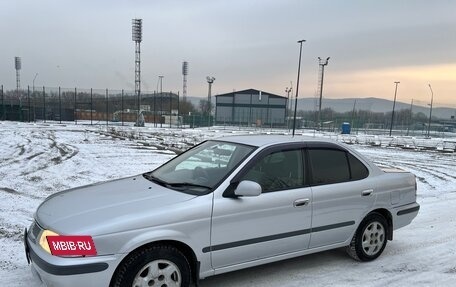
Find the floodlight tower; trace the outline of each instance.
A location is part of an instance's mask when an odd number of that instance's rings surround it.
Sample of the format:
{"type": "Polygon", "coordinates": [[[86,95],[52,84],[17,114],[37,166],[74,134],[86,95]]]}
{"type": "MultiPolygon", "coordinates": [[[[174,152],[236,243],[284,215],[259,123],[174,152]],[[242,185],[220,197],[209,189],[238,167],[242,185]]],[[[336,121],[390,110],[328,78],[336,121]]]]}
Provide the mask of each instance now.
{"type": "Polygon", "coordinates": [[[215,77],[207,76],[206,79],[208,83],[208,90],[207,111],[209,115],[211,112],[211,91],[212,85],[215,80],[215,77]]]}
{"type": "Polygon", "coordinates": [[[20,84],[20,79],[21,61],[21,57],[15,57],[15,61],[16,79],[16,87],[17,93],[19,96],[20,84]]]}
{"type": "MultiPolygon", "coordinates": [[[[132,19],[132,39],[135,43],[135,94],[137,95],[138,107],[138,114],[137,123],[139,127],[140,113],[140,103],[141,83],[141,79],[140,74],[141,76],[140,63],[140,44],[142,40],[142,19],[132,19]]],[[[144,124],[143,122],[141,126],[145,125],[144,124]]]]}
{"type": "Polygon", "coordinates": [[[326,65],[327,67],[330,57],[327,57],[326,60],[323,61],[320,57],[318,57],[320,70],[321,70],[320,76],[319,95],[319,109],[317,122],[319,131],[321,127],[321,117],[322,99],[323,84],[324,76],[324,70],[326,65]]]}
{"type": "Polygon", "coordinates": [[[186,102],[187,94],[187,84],[188,66],[188,62],[186,61],[184,61],[182,65],[183,84],[183,89],[182,93],[183,97],[183,101],[186,102]]]}

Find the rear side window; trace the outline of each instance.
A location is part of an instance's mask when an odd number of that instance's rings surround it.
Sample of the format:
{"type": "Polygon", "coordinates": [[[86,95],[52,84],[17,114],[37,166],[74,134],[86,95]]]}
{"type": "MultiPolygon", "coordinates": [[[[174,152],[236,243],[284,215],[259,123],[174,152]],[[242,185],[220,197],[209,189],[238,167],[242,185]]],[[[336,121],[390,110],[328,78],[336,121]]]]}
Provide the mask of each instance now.
{"type": "Polygon", "coordinates": [[[308,150],[312,176],[312,185],[318,185],[331,184],[352,181],[360,180],[368,177],[369,172],[365,165],[353,155],[345,151],[328,149],[311,149],[308,150]]]}
{"type": "Polygon", "coordinates": [[[351,180],[360,180],[366,178],[369,174],[368,170],[364,164],[355,157],[352,154],[348,153],[348,157],[351,171],[351,180]]]}
{"type": "Polygon", "coordinates": [[[337,183],[350,181],[350,171],[345,151],[326,149],[308,149],[311,169],[312,171],[312,181],[313,185],[320,185],[337,183]]]}

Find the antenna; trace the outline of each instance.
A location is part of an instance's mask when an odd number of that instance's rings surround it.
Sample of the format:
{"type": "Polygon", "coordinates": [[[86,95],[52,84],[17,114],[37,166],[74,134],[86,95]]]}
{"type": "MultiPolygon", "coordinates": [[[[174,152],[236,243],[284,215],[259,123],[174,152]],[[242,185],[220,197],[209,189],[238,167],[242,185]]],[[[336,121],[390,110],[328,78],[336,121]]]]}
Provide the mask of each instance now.
{"type": "Polygon", "coordinates": [[[188,66],[188,62],[186,61],[184,61],[182,65],[183,84],[183,101],[186,102],[187,94],[187,84],[188,66]]]}

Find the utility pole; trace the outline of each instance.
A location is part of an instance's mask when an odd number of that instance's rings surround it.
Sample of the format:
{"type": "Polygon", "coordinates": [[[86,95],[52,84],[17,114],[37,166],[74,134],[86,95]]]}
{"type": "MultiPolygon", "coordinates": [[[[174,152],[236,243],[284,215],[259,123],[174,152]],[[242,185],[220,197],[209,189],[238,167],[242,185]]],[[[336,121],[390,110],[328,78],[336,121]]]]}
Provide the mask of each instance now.
{"type": "Polygon", "coordinates": [[[393,106],[391,122],[389,136],[393,135],[392,134],[392,131],[394,120],[395,107],[396,103],[396,99],[398,84],[401,82],[397,81],[395,82],[394,82],[396,86],[395,85],[395,90],[393,106]]]}
{"type": "Polygon", "coordinates": [[[295,134],[296,122],[297,104],[298,93],[299,89],[300,71],[301,64],[302,48],[302,43],[306,41],[307,40],[301,40],[296,43],[299,43],[300,45],[299,61],[298,65],[297,84],[295,102],[294,112],[293,127],[292,135],[294,136],[295,134]]]}
{"type": "Polygon", "coordinates": [[[162,108],[163,110],[162,104],[163,98],[162,94],[163,94],[162,86],[163,78],[165,76],[161,75],[159,76],[160,88],[160,115],[159,119],[160,123],[160,127],[162,128],[162,108]]]}
{"type": "Polygon", "coordinates": [[[352,129],[354,130],[354,124],[355,112],[357,100],[355,99],[352,112],[351,128],[352,129]]]}
{"type": "Polygon", "coordinates": [[[154,109],[153,113],[154,117],[154,127],[157,127],[156,118],[156,97],[158,92],[158,88],[157,86],[157,91],[154,91],[154,101],[153,99],[154,109]]]}
{"type": "Polygon", "coordinates": [[[37,77],[37,76],[40,74],[36,73],[33,79],[32,84],[32,95],[35,91],[35,81],[37,77]]]}
{"type": "Polygon", "coordinates": [[[431,93],[431,97],[430,112],[429,116],[428,129],[427,136],[429,139],[430,135],[430,128],[432,115],[433,103],[433,92],[432,88],[430,84],[427,85],[429,86],[431,93]]]}
{"type": "Polygon", "coordinates": [[[322,99],[323,88],[324,74],[325,65],[326,67],[330,58],[328,56],[324,62],[320,57],[318,57],[320,69],[321,70],[320,79],[320,83],[319,87],[320,91],[319,96],[319,109],[317,123],[318,130],[322,129],[321,128],[321,117],[322,99]]]}
{"type": "Polygon", "coordinates": [[[410,112],[409,123],[407,131],[407,137],[409,134],[410,127],[413,123],[413,101],[414,101],[412,98],[410,108],[410,112]]]}
{"type": "Polygon", "coordinates": [[[171,126],[172,116],[172,92],[169,93],[170,109],[169,118],[170,120],[169,127],[171,130],[172,124],[171,126]]]}

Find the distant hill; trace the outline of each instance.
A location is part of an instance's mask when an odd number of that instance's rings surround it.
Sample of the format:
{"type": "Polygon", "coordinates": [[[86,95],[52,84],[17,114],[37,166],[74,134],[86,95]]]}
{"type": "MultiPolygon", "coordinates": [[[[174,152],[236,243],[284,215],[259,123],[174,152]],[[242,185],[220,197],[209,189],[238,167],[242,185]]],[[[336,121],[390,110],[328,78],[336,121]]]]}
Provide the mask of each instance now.
{"type": "MultiPolygon", "coordinates": [[[[384,113],[392,111],[393,101],[377,98],[370,98],[356,98],[333,99],[323,98],[322,105],[322,109],[327,108],[331,108],[337,112],[345,112],[352,111],[355,100],[356,100],[355,110],[369,110],[373,112],[382,112],[384,113]]],[[[434,107],[432,112],[433,116],[443,119],[449,119],[453,116],[456,116],[456,109],[454,108],[434,107]]],[[[317,110],[316,103],[316,98],[298,98],[298,110],[303,110],[307,111],[312,110],[317,110]]],[[[421,112],[428,116],[429,114],[429,107],[413,105],[413,113],[421,112]]],[[[396,105],[395,110],[398,111],[402,109],[410,109],[410,103],[405,103],[396,101],[396,105]]],[[[187,97],[188,100],[198,108],[201,97],[187,97]]],[[[215,96],[213,99],[215,105],[215,96]]]]}
{"type": "MultiPolygon", "coordinates": [[[[343,112],[352,111],[356,99],[356,103],[355,110],[369,110],[373,112],[388,112],[392,111],[393,101],[377,98],[360,98],[330,99],[323,98],[322,105],[322,109],[330,107],[337,112],[343,112]]],[[[456,109],[452,108],[438,107],[434,107],[432,112],[433,116],[444,119],[450,119],[451,117],[456,115],[456,109]]],[[[317,109],[316,105],[317,103],[315,98],[303,98],[298,100],[298,110],[315,110],[317,109]]],[[[413,108],[413,113],[421,112],[428,116],[430,107],[426,107],[414,105],[413,108]]],[[[396,101],[396,105],[395,110],[398,111],[402,109],[410,109],[410,103],[405,103],[396,101]]]]}

